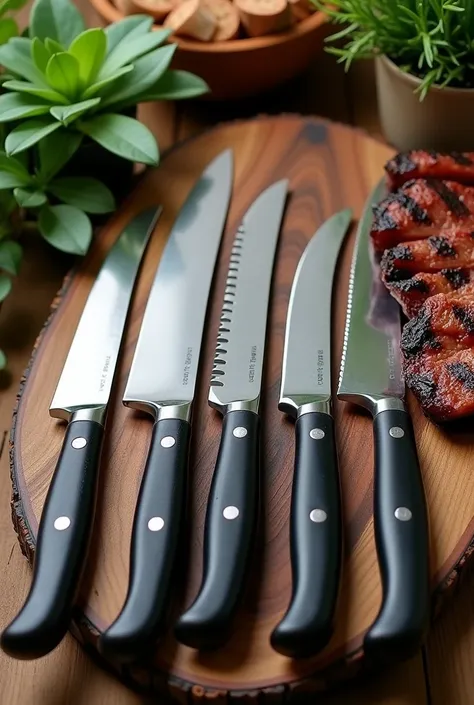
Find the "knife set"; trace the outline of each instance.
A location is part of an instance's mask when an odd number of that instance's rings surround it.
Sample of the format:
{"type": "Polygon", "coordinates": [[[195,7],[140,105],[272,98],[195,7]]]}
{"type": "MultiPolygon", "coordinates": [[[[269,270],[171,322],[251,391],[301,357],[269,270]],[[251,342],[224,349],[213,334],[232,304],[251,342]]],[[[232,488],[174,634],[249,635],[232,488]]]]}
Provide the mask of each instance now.
{"type": "MultiPolygon", "coordinates": [[[[184,510],[192,408],[210,288],[232,192],[233,160],[231,150],[223,152],[206,168],[181,209],[161,257],[148,300],[123,399],[124,405],[152,414],[154,425],[133,521],[128,592],[121,613],[100,639],[100,650],[118,661],[128,661],[148,652],[164,632],[184,510]]],[[[284,179],[268,187],[250,206],[235,236],[229,263],[208,402],[223,415],[221,440],[208,501],[205,524],[203,578],[196,599],[175,624],[176,639],[195,649],[219,648],[228,638],[243,588],[256,529],[259,481],[259,411],[268,309],[274,260],[289,184],[284,179]]],[[[20,613],[1,635],[2,648],[16,658],[35,658],[52,651],[67,631],[87,554],[93,522],[99,463],[107,406],[132,293],[142,256],[160,213],[156,208],[138,214],[115,241],[90,292],[50,407],[50,415],[68,421],[63,445],[41,517],[30,593],[20,613]]],[[[289,609],[270,637],[273,648],[289,657],[306,657],[321,651],[332,635],[342,568],[342,515],[335,433],[331,409],[331,312],[332,282],[339,252],[351,219],[350,209],[330,217],[310,241],[299,263],[291,293],[287,319],[279,410],[295,418],[295,463],[290,521],[290,540],[293,587],[289,609]]],[[[365,637],[365,648],[374,658],[386,660],[408,657],[419,647],[427,628],[429,604],[427,514],[412,428],[405,406],[397,342],[400,332],[399,309],[388,293],[376,326],[367,315],[373,308],[368,238],[370,202],[360,223],[352,270],[346,331],[338,397],[367,407],[374,417],[375,460],[374,483],[374,526],[384,596],[378,618],[365,637]]]]}

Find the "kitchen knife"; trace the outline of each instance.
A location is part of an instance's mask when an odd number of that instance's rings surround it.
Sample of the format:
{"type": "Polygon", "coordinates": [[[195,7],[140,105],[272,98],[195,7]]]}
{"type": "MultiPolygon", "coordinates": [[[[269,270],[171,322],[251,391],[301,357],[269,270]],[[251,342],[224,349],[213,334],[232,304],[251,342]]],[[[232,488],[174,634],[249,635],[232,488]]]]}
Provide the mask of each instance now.
{"type": "Polygon", "coordinates": [[[127,596],[120,614],[100,640],[101,651],[118,660],[127,661],[149,651],[163,632],[171,583],[172,568],[175,562],[184,504],[192,402],[194,396],[207,304],[216,261],[231,196],[233,176],[233,159],[231,149],[218,156],[205,170],[188,197],[176,220],[168,240],[153,283],[124,396],[124,405],[147,412],[154,418],[150,447],[135,512],[131,541],[130,574],[127,596]]]}
{"type": "Polygon", "coordinates": [[[271,635],[271,644],[278,652],[291,657],[308,657],[320,651],[327,643],[332,635],[334,614],[338,595],[342,556],[342,524],[339,476],[333,418],[331,414],[331,306],[333,277],[340,249],[351,220],[352,212],[348,208],[334,215],[321,226],[307,246],[299,262],[292,287],[287,318],[279,409],[295,419],[295,461],[290,520],[290,543],[293,587],[290,604],[286,613],[271,635]]]}
{"type": "Polygon", "coordinates": [[[255,201],[245,215],[235,238],[229,266],[208,403],[223,414],[222,436],[207,506],[204,542],[204,568],[202,584],[194,603],[178,620],[174,631],[178,640],[193,648],[214,648],[225,642],[241,593],[252,541],[255,537],[259,476],[259,408],[268,306],[274,259],[288,188],[288,180],[282,180],[267,188],[255,201]]]}
{"type": "Polygon", "coordinates": [[[401,327],[399,306],[381,283],[377,264],[371,255],[370,234],[373,207],[386,193],[381,182],[369,198],[359,225],[350,278],[348,307],[338,397],[367,409],[373,415],[375,456],[374,475],[374,529],[383,590],[382,604],[377,618],[365,636],[364,649],[373,660],[383,662],[405,659],[416,653],[423,641],[429,620],[429,546],[427,510],[412,424],[404,402],[405,387],[402,374],[400,345],[401,327]]]}
{"type": "Polygon", "coordinates": [[[22,610],[2,634],[1,647],[11,656],[27,659],[41,657],[57,646],[67,630],[87,553],[94,517],[99,464],[106,413],[129,305],[139,265],[148,240],[155,227],[160,211],[153,207],[139,214],[127,225],[107,256],[93,285],[80,320],[50,407],[50,416],[68,421],[63,445],[43,509],[38,534],[31,589],[22,610]]]}

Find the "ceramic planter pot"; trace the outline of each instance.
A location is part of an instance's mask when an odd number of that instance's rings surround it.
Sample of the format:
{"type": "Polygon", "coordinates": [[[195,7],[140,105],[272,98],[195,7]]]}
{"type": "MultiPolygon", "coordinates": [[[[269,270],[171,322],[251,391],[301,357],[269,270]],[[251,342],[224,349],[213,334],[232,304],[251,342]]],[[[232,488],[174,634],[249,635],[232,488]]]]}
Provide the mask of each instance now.
{"type": "Polygon", "coordinates": [[[474,89],[442,88],[435,86],[431,88],[424,100],[420,103],[419,94],[413,93],[420,84],[420,79],[402,71],[384,55],[376,59],[376,78],[380,119],[386,139],[397,149],[403,151],[413,149],[432,149],[440,151],[474,151],[474,89]]]}

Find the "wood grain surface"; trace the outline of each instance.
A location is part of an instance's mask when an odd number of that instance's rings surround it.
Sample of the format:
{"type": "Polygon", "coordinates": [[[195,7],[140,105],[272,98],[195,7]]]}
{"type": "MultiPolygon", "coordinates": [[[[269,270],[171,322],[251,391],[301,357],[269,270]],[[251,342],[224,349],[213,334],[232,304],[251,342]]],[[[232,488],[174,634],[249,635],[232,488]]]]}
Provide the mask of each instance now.
{"type": "MultiPolygon", "coordinates": [[[[193,424],[194,439],[190,467],[191,506],[187,544],[182,561],[189,564],[176,588],[176,611],[189,604],[197,589],[201,572],[202,533],[206,499],[219,439],[220,421],[207,406],[207,390],[227,265],[233,234],[244,211],[261,190],[278,178],[289,177],[292,193],[283,228],[274,282],[264,388],[263,471],[265,507],[252,578],[231,643],[216,654],[201,656],[168,638],[158,650],[152,663],[122,674],[145,686],[196,700],[233,694],[264,692],[269,702],[282,700],[284,692],[298,694],[323,688],[353,675],[363,663],[362,636],[376,615],[380,600],[380,587],[373,540],[371,515],[372,449],[371,420],[342,405],[335,404],[345,515],[346,560],[336,635],[319,658],[294,663],[274,653],[268,645],[269,633],[286,609],[291,587],[288,546],[288,513],[291,488],[293,436],[292,425],[276,411],[286,311],[291,282],[300,255],[317,226],[336,210],[350,205],[358,217],[371,186],[380,178],[382,166],[392,151],[357,131],[318,120],[287,117],[226,125],[202,135],[169,153],[158,171],[149,173],[93,247],[78,276],[71,280],[40,342],[21,397],[14,434],[13,459],[23,542],[32,551],[41,509],[65,429],[47,416],[47,409],[87,294],[104,253],[123,226],[140,208],[162,201],[165,211],[147,255],[134,306],[108,426],[108,436],[101,473],[101,491],[92,552],[82,590],[77,622],[83,638],[93,647],[96,635],[112,621],[123,603],[127,582],[131,523],[151,426],[147,419],[124,409],[120,402],[150,283],[171,224],[189,189],[204,165],[224,148],[234,147],[236,160],[234,196],[218,268],[207,329],[193,424]]],[[[469,552],[473,532],[474,482],[462,470],[473,447],[466,435],[448,436],[424,419],[415,403],[411,405],[430,510],[432,537],[432,585],[436,597],[452,587],[469,552]]],[[[351,245],[349,241],[341,259],[336,291],[334,368],[338,367],[345,312],[351,245]]]]}

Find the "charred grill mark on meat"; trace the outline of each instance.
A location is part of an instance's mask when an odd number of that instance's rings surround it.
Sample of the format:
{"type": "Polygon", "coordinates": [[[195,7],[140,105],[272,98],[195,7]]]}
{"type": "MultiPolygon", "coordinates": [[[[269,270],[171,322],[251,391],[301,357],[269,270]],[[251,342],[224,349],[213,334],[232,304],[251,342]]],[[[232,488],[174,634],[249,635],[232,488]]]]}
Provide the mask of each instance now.
{"type": "Polygon", "coordinates": [[[423,407],[432,407],[436,403],[438,388],[431,372],[418,373],[414,372],[407,372],[406,377],[406,382],[407,384],[421,403],[423,407]]]}
{"type": "Polygon", "coordinates": [[[404,356],[409,358],[418,355],[428,348],[435,349],[439,349],[440,345],[432,328],[431,323],[430,316],[427,311],[422,311],[419,315],[408,322],[405,326],[402,334],[401,347],[404,356]]]}
{"type": "Polygon", "coordinates": [[[432,246],[436,253],[444,257],[455,257],[457,252],[446,237],[438,236],[431,236],[428,240],[429,244],[432,246]]]}
{"type": "Polygon", "coordinates": [[[451,363],[447,363],[446,368],[466,389],[470,391],[474,391],[474,372],[466,363],[456,362],[451,363]]]}
{"type": "Polygon", "coordinates": [[[438,194],[452,213],[459,217],[464,217],[469,215],[470,211],[458,195],[446,185],[446,182],[430,179],[426,181],[432,189],[438,194]]]}
{"type": "Polygon", "coordinates": [[[441,270],[441,274],[452,286],[456,290],[468,284],[470,280],[468,272],[460,268],[456,268],[452,269],[445,269],[441,270]]]}
{"type": "Polygon", "coordinates": [[[457,305],[453,305],[453,313],[456,318],[462,325],[466,332],[471,335],[474,334],[474,318],[473,314],[464,307],[457,305]]]}
{"type": "Polygon", "coordinates": [[[469,166],[473,165],[473,161],[467,154],[454,151],[450,151],[449,155],[458,165],[465,166],[469,166]]]}
{"type": "Polygon", "coordinates": [[[466,184],[474,184],[474,153],[447,152],[442,153],[431,150],[414,150],[400,153],[388,161],[385,168],[389,185],[392,191],[411,179],[430,178],[435,179],[453,181],[466,184]]]}

